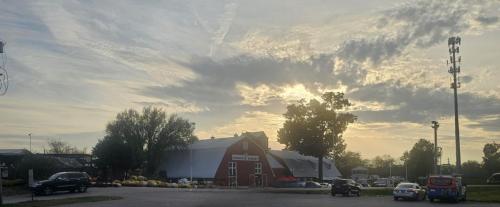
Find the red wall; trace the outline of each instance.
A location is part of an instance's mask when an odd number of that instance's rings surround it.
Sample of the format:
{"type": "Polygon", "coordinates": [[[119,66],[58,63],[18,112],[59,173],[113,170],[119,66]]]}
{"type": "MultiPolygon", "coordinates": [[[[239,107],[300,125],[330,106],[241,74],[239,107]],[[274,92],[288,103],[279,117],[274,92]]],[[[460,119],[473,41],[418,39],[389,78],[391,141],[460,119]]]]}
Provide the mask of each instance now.
{"type": "Polygon", "coordinates": [[[228,148],[222,160],[216,173],[215,179],[216,184],[223,186],[229,186],[228,175],[228,162],[237,162],[237,176],[238,186],[250,186],[254,183],[251,179],[255,171],[255,162],[262,162],[262,168],[263,186],[268,186],[273,182],[274,178],[272,171],[268,162],[265,155],[265,151],[254,142],[248,138],[244,138],[237,142],[228,148]],[[254,155],[259,156],[259,161],[245,161],[241,160],[233,161],[232,156],[233,154],[237,154],[241,155],[246,153],[249,155],[254,155]],[[243,147],[243,142],[248,141],[248,150],[245,151],[243,147]]]}

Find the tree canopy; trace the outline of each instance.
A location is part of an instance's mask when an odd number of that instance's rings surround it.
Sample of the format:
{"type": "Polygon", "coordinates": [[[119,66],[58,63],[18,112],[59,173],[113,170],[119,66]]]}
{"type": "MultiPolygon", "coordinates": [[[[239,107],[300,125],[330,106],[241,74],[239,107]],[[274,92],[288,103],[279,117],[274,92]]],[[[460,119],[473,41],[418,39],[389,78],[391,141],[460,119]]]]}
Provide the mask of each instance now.
{"type": "Polygon", "coordinates": [[[52,139],[47,141],[48,147],[47,149],[44,149],[45,152],[53,154],[86,154],[86,148],[84,148],[81,150],[80,150],[76,147],[72,146],[69,144],[61,140],[52,139]]]}
{"type": "Polygon", "coordinates": [[[484,167],[490,174],[492,173],[499,172],[500,170],[500,145],[494,142],[492,143],[487,143],[483,148],[483,152],[484,154],[483,159],[484,167]]]}
{"type": "Polygon", "coordinates": [[[343,134],[347,127],[356,120],[356,116],[346,111],[351,104],[343,93],[328,92],[322,95],[322,101],[313,99],[308,102],[302,100],[295,104],[287,105],[287,111],[284,115],[286,120],[282,128],[278,130],[278,141],[285,145],[286,149],[295,150],[302,154],[317,157],[318,159],[318,176],[321,181],[323,177],[322,172],[322,161],[324,157],[331,156],[334,160],[338,160],[345,151],[346,145],[343,139],[343,134]]]}
{"type": "Polygon", "coordinates": [[[425,139],[421,139],[416,143],[415,143],[411,150],[407,153],[407,162],[409,177],[415,180],[420,176],[426,176],[430,174],[433,170],[434,156],[434,144],[429,141],[425,139]]]}
{"type": "Polygon", "coordinates": [[[92,152],[97,156],[99,160],[98,164],[102,167],[108,167],[118,171],[125,171],[131,169],[144,168],[149,175],[153,174],[158,166],[165,151],[170,150],[181,149],[198,139],[194,134],[195,124],[175,115],[168,116],[162,108],[144,107],[141,113],[132,109],[126,110],[118,114],[115,120],[108,124],[106,130],[106,136],[96,144],[92,152]]]}
{"type": "Polygon", "coordinates": [[[356,167],[361,166],[365,166],[368,164],[368,160],[366,160],[362,159],[361,154],[358,152],[347,151],[337,160],[336,161],[336,165],[338,169],[344,177],[348,177],[352,174],[351,170],[356,167]]]}

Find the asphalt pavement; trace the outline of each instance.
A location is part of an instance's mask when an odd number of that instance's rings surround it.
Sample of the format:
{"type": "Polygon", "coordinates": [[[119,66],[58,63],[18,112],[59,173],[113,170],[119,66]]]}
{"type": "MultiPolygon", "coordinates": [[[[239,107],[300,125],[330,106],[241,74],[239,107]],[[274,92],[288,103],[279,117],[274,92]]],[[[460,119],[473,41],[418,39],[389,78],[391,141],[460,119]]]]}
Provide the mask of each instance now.
{"type": "MultiPolygon", "coordinates": [[[[335,197],[325,194],[299,194],[262,192],[257,190],[237,190],[215,189],[182,189],[160,188],[132,187],[122,187],[120,188],[90,188],[89,192],[81,194],[77,193],[62,193],[50,196],[44,196],[36,197],[36,199],[53,199],[71,197],[103,195],[124,197],[125,199],[92,203],[86,203],[67,205],[73,207],[112,207],[116,206],[125,207],[151,207],[155,206],[184,207],[207,207],[211,206],[224,207],[239,207],[262,206],[279,207],[277,206],[296,207],[308,206],[320,207],[324,206],[347,207],[372,206],[388,207],[407,206],[459,206],[500,207],[500,204],[476,203],[472,202],[454,203],[431,203],[428,201],[393,201],[391,196],[373,197],[366,196],[358,197],[345,197],[339,196],[335,197]]],[[[28,196],[9,197],[6,201],[17,201],[30,198],[28,196]]]]}

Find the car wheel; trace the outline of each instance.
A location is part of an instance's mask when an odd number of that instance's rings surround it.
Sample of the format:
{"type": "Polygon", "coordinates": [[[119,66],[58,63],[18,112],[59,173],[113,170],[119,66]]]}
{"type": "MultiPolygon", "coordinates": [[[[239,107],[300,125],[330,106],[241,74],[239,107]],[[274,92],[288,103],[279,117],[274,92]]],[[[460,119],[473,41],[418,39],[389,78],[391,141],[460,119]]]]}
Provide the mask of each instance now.
{"type": "Polygon", "coordinates": [[[78,188],[78,192],[82,193],[87,191],[87,187],[85,186],[79,186],[78,188]]]}
{"type": "Polygon", "coordinates": [[[52,188],[48,187],[45,187],[43,190],[43,194],[46,195],[52,195],[53,193],[53,192],[52,188]]]}
{"type": "Polygon", "coordinates": [[[398,201],[400,199],[397,197],[393,197],[393,200],[398,201]]]}
{"type": "Polygon", "coordinates": [[[429,198],[430,203],[431,202],[434,202],[434,199],[433,198],[429,198]]]}

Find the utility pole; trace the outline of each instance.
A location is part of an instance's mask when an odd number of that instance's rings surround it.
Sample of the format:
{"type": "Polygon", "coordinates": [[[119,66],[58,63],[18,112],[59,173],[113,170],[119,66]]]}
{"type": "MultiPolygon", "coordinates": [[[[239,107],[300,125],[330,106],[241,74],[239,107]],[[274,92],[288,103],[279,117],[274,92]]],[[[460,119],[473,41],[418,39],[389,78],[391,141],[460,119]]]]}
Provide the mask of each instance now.
{"type": "Polygon", "coordinates": [[[456,57],[460,51],[459,47],[461,44],[461,38],[457,36],[458,37],[451,37],[448,39],[448,43],[450,58],[450,63],[451,65],[448,71],[453,77],[453,82],[450,87],[454,90],[454,101],[455,123],[455,130],[456,152],[456,173],[461,173],[461,164],[460,141],[459,125],[458,108],[458,103],[457,90],[460,86],[459,78],[457,73],[460,73],[460,69],[461,57],[456,57]]]}
{"type": "Polygon", "coordinates": [[[32,151],[32,144],[30,143],[32,143],[31,139],[32,141],[32,136],[31,138],[32,133],[30,133],[28,134],[29,138],[29,144],[30,154],[32,151]]]}
{"type": "Polygon", "coordinates": [[[438,153],[437,136],[437,131],[439,127],[439,123],[436,121],[432,121],[432,126],[431,126],[434,130],[434,174],[437,174],[438,172],[438,153]]]}

